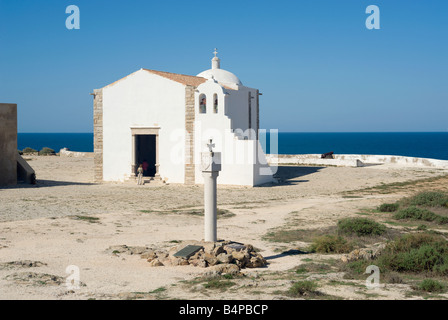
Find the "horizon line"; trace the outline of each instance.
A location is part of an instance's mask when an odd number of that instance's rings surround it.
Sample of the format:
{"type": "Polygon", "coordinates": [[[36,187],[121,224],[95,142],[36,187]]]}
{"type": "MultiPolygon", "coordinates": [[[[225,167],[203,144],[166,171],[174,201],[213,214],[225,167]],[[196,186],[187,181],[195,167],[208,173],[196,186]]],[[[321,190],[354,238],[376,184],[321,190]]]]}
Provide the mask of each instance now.
{"type": "MultiPolygon", "coordinates": [[[[448,130],[444,131],[279,131],[281,130],[277,131],[280,133],[448,133],[448,130]]],[[[73,134],[92,134],[95,132],[16,132],[19,134],[73,134]]],[[[279,130],[277,129],[259,129],[262,130],[266,130],[266,133],[269,133],[269,130],[279,130]]]]}

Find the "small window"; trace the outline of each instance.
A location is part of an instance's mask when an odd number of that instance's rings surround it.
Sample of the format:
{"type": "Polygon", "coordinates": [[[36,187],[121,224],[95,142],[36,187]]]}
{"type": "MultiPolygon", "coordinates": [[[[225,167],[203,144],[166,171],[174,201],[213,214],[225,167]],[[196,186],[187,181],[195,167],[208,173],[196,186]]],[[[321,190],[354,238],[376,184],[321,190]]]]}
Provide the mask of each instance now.
{"type": "Polygon", "coordinates": [[[213,97],[213,109],[214,113],[218,113],[218,99],[217,94],[214,94],[213,97]]]}
{"type": "Polygon", "coordinates": [[[199,98],[199,113],[206,113],[206,96],[203,94],[201,94],[199,98]]]}

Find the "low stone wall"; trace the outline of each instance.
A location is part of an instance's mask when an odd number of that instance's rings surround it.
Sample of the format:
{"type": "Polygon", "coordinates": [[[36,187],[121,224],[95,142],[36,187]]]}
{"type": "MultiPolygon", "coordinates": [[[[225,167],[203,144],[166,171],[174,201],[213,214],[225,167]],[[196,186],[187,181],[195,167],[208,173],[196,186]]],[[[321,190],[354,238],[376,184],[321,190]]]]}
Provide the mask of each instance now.
{"type": "Polygon", "coordinates": [[[442,160],[426,158],[410,157],[403,156],[385,155],[337,155],[337,158],[344,159],[358,159],[364,163],[373,164],[393,164],[412,167],[430,167],[437,168],[448,169],[448,160],[442,160]]]}
{"type": "Polygon", "coordinates": [[[293,164],[333,166],[360,167],[370,164],[389,164],[410,167],[419,167],[448,169],[448,161],[435,159],[399,156],[385,155],[333,155],[335,159],[322,159],[320,154],[281,155],[276,155],[268,154],[266,156],[269,164],[293,164]]]}
{"type": "Polygon", "coordinates": [[[267,160],[270,165],[291,164],[311,165],[318,166],[316,165],[327,166],[331,166],[354,167],[360,167],[364,165],[359,159],[339,159],[335,157],[335,159],[322,159],[320,155],[308,154],[310,155],[276,155],[268,154],[266,156],[267,160]]]}
{"type": "Polygon", "coordinates": [[[94,153],[92,152],[78,152],[70,151],[66,148],[64,148],[60,150],[59,155],[63,157],[85,157],[92,158],[94,157],[94,153]]]}

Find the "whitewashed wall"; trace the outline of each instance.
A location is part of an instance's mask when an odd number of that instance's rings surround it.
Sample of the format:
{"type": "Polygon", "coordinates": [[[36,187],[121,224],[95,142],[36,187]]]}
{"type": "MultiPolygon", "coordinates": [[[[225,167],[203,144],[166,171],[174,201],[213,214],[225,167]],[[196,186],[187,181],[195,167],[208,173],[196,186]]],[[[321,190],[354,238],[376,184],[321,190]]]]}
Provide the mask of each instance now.
{"type": "Polygon", "coordinates": [[[185,127],[185,87],[181,84],[150,73],[142,69],[117,82],[103,88],[103,180],[108,181],[124,181],[131,175],[132,155],[132,144],[131,127],[160,127],[159,136],[159,173],[162,178],[168,178],[168,182],[179,183],[184,183],[185,127]]]}
{"type": "Polygon", "coordinates": [[[257,129],[256,124],[256,114],[257,110],[256,106],[257,98],[257,90],[251,88],[240,86],[238,91],[229,91],[228,99],[230,108],[229,106],[228,114],[231,119],[231,128],[234,130],[239,130],[246,131],[249,127],[249,92],[251,92],[252,99],[251,100],[251,121],[252,129],[257,129]]]}
{"type": "MultiPolygon", "coordinates": [[[[103,88],[103,180],[108,181],[124,181],[130,177],[132,162],[132,127],[160,127],[159,136],[159,173],[162,178],[167,178],[170,183],[185,183],[185,86],[142,69],[117,82],[103,88]]],[[[196,183],[204,183],[200,167],[200,153],[207,150],[206,143],[212,137],[217,152],[223,152],[222,171],[218,180],[218,184],[245,185],[251,186],[273,181],[272,176],[260,174],[260,168],[267,168],[263,152],[257,160],[256,153],[261,148],[257,140],[239,140],[231,130],[240,129],[244,131],[248,129],[248,92],[251,91],[252,98],[252,127],[256,130],[256,98],[256,90],[242,86],[237,90],[227,90],[211,79],[198,87],[195,93],[195,147],[194,160],[196,165],[195,174],[196,183]],[[199,113],[199,97],[203,93],[207,99],[207,112],[203,114],[199,113]],[[218,113],[213,112],[213,94],[217,94],[218,102],[218,113]]]]}
{"type": "Polygon", "coordinates": [[[208,151],[207,145],[209,138],[213,139],[214,151],[222,153],[222,169],[218,178],[218,184],[239,185],[252,186],[274,181],[271,174],[260,174],[260,167],[270,169],[262,151],[257,159],[257,147],[261,148],[257,140],[241,140],[232,130],[241,129],[244,133],[248,128],[249,121],[248,102],[249,89],[254,97],[252,101],[252,127],[256,129],[256,90],[240,86],[240,90],[227,90],[212,80],[209,80],[198,87],[195,96],[195,160],[196,166],[195,177],[196,183],[203,183],[202,173],[199,166],[201,157],[199,153],[208,151]],[[207,97],[207,112],[203,114],[199,112],[199,99],[203,93],[207,97]],[[218,94],[218,114],[213,113],[213,94],[218,94]]]}

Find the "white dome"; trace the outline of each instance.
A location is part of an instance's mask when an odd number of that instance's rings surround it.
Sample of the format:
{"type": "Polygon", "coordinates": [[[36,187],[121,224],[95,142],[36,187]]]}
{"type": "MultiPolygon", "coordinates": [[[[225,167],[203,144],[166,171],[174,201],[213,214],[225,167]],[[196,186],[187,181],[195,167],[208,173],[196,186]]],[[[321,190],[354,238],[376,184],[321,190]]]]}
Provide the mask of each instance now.
{"type": "Polygon", "coordinates": [[[213,69],[205,70],[197,75],[198,77],[202,77],[208,79],[212,79],[212,78],[218,82],[218,83],[236,85],[242,85],[242,84],[238,77],[232,73],[223,69],[215,68],[213,69]]]}

